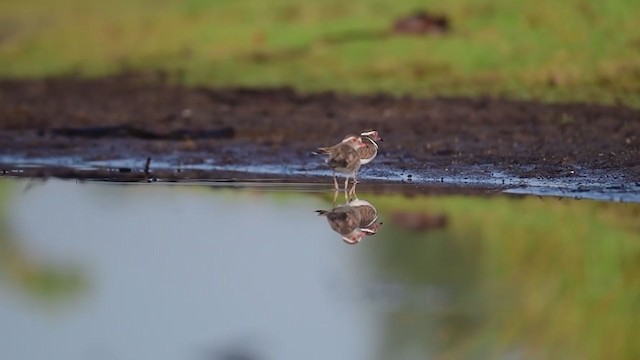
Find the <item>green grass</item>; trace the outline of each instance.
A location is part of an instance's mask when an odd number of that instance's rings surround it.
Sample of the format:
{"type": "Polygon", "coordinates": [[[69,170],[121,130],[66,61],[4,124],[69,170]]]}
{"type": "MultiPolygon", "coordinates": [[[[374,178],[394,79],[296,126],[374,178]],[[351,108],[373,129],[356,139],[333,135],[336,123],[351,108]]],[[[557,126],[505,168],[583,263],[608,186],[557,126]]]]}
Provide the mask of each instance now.
{"type": "Polygon", "coordinates": [[[400,350],[410,345],[425,346],[443,358],[461,359],[500,358],[516,353],[525,358],[633,359],[640,351],[640,318],[632,315],[640,308],[640,205],[532,198],[516,199],[504,197],[486,198],[454,196],[406,199],[400,196],[363,196],[387,216],[381,232],[367,241],[367,248],[377,260],[375,264],[380,276],[404,283],[443,286],[451,291],[452,296],[444,310],[430,312],[418,311],[414,308],[399,307],[388,315],[389,343],[386,347],[400,350]],[[450,222],[446,229],[423,232],[408,231],[399,226],[390,215],[398,211],[445,214],[450,222]]]}
{"type": "Polygon", "coordinates": [[[550,100],[620,101],[640,106],[640,26],[636,26],[640,13],[640,4],[634,0],[572,0],[561,2],[550,0],[512,1],[506,0],[472,1],[405,1],[357,0],[353,1],[321,0],[298,2],[280,0],[270,1],[189,0],[85,2],[78,0],[62,0],[55,2],[6,0],[0,3],[0,77],[34,77],[75,74],[98,76],[129,70],[150,70],[183,71],[185,83],[219,86],[266,86],[289,85],[307,91],[334,89],[347,92],[366,93],[380,91],[421,95],[466,95],[489,94],[550,100]],[[387,30],[395,18],[409,13],[415,9],[424,9],[449,15],[453,26],[452,32],[443,36],[416,37],[394,36],[377,39],[332,42],[325,39],[354,31],[379,32],[387,30]]]}

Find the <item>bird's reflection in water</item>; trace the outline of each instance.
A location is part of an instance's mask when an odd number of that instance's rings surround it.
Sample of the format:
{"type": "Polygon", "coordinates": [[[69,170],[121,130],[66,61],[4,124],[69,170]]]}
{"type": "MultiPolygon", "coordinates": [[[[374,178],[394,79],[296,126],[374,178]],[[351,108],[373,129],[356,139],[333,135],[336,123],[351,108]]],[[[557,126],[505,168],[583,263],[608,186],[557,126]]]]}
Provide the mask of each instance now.
{"type": "Polygon", "coordinates": [[[328,210],[315,210],[321,216],[325,216],[332,229],[341,235],[342,240],[348,244],[354,245],[358,243],[366,236],[371,235],[375,235],[382,224],[378,218],[378,211],[371,203],[365,200],[359,199],[354,194],[354,198],[350,200],[346,198],[347,202],[328,210]]]}

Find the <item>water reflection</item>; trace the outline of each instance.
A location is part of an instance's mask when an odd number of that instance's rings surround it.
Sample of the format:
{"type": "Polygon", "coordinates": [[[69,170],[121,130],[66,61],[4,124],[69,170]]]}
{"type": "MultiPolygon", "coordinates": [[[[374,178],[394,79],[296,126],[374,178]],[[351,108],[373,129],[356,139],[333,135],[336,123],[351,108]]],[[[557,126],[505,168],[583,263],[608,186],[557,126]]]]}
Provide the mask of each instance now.
{"type": "Polygon", "coordinates": [[[530,198],[453,196],[407,197],[400,194],[375,195],[363,193],[339,206],[331,206],[331,194],[224,190],[201,186],[132,185],[126,186],[50,181],[24,192],[24,182],[0,181],[0,320],[0,359],[64,359],[113,358],[193,359],[247,357],[259,359],[343,359],[508,358],[564,358],[627,359],[639,354],[640,319],[634,315],[640,308],[640,205],[530,198]],[[355,248],[342,245],[333,228],[312,213],[316,208],[330,212],[342,206],[361,216],[348,226],[377,236],[355,248]],[[50,302],[31,301],[46,295],[21,284],[15,264],[34,273],[64,274],[65,281],[36,282],[72,295],[61,297],[64,307],[52,307],[50,302]]]}
{"type": "MultiPolygon", "coordinates": [[[[72,263],[57,262],[44,256],[38,257],[31,254],[24,247],[24,241],[20,238],[20,234],[16,234],[8,223],[8,217],[7,213],[12,211],[10,204],[7,200],[9,196],[6,186],[0,186],[0,199],[6,206],[0,208],[0,280],[4,279],[14,286],[20,289],[32,299],[37,301],[54,302],[65,300],[81,294],[85,290],[86,280],[82,270],[72,263]]],[[[23,191],[28,191],[35,183],[28,183],[23,191]]]]}
{"type": "Polygon", "coordinates": [[[382,224],[378,219],[378,211],[369,201],[358,199],[354,192],[354,199],[344,204],[339,205],[327,210],[316,210],[317,214],[326,217],[331,229],[341,235],[342,240],[346,243],[352,245],[357,244],[366,236],[375,235],[382,224]]]}
{"type": "MultiPolygon", "coordinates": [[[[344,251],[341,242],[332,241],[332,231],[308,213],[325,205],[325,200],[316,195],[302,196],[293,193],[219,190],[203,186],[195,187],[140,185],[78,184],[73,182],[51,181],[24,192],[25,183],[0,181],[5,196],[3,200],[5,231],[12,234],[27,259],[54,259],[57,263],[77,265],[85,273],[87,285],[82,296],[68,299],[66,303],[54,308],[25,300],[23,290],[0,284],[0,359],[76,359],[99,358],[138,359],[200,359],[229,354],[250,354],[259,359],[308,359],[310,351],[322,358],[370,359],[376,356],[371,343],[378,337],[379,319],[372,315],[370,306],[359,301],[357,294],[343,293],[339,289],[355,289],[359,294],[366,280],[357,272],[360,254],[344,251]],[[332,345],[318,347],[318,341],[332,345]]],[[[4,266],[0,278],[8,276],[4,266]]]]}

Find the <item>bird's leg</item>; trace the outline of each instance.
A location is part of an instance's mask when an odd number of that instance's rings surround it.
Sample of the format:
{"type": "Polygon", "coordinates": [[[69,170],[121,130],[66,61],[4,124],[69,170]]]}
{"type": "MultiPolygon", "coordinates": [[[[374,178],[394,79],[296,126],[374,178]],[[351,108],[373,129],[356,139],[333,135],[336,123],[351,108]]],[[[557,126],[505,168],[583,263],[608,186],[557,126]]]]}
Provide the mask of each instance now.
{"type": "Polygon", "coordinates": [[[336,202],[338,195],[339,192],[337,188],[334,192],[333,202],[332,203],[332,207],[335,207],[336,206],[336,202]]]}
{"type": "Polygon", "coordinates": [[[352,197],[357,198],[356,193],[356,185],[358,182],[356,178],[356,176],[354,173],[353,177],[354,179],[352,187],[350,191],[351,196],[354,196],[352,197]]]}
{"type": "Polygon", "coordinates": [[[345,203],[347,203],[349,202],[348,193],[348,186],[349,176],[347,176],[345,180],[344,194],[345,198],[345,203]]]}
{"type": "Polygon", "coordinates": [[[336,192],[339,191],[339,185],[338,185],[336,173],[334,171],[333,176],[333,177],[335,189],[336,192]]]}

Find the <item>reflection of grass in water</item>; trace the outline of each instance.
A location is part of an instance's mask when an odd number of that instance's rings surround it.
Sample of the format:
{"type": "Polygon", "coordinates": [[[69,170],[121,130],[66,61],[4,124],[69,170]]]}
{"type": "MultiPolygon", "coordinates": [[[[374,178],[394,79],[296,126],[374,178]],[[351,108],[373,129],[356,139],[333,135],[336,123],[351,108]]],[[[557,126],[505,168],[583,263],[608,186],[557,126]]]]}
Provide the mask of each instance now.
{"type": "Polygon", "coordinates": [[[0,202],[6,206],[0,209],[0,279],[5,278],[19,287],[28,294],[38,300],[47,301],[55,301],[67,299],[82,292],[86,286],[85,280],[81,272],[77,269],[67,265],[54,265],[42,263],[31,258],[21,249],[19,240],[13,237],[6,223],[7,213],[11,210],[6,207],[11,205],[10,194],[16,190],[16,183],[4,180],[0,184],[0,202]]]}
{"type": "Polygon", "coordinates": [[[504,93],[519,97],[541,97],[552,100],[581,99],[610,102],[617,96],[637,105],[640,85],[640,27],[636,25],[640,8],[635,0],[590,1],[586,0],[555,1],[551,0],[523,1],[495,0],[480,2],[467,0],[390,2],[383,0],[317,0],[301,2],[282,0],[263,2],[254,0],[236,1],[192,0],[87,2],[78,0],[30,1],[9,0],[0,2],[0,76],[37,76],[79,72],[91,75],[110,73],[126,68],[145,69],[184,70],[187,82],[220,85],[242,85],[257,86],[290,84],[306,90],[388,91],[421,94],[451,94],[504,93]],[[450,15],[454,30],[448,35],[428,37],[390,37],[331,43],[322,39],[359,31],[375,33],[388,29],[394,18],[425,8],[450,15]]]}
{"type": "Polygon", "coordinates": [[[379,258],[381,275],[405,282],[449,285],[455,294],[450,308],[442,313],[430,314],[414,310],[402,309],[389,315],[391,345],[405,342],[430,343],[440,354],[456,358],[485,356],[491,358],[511,351],[522,352],[528,357],[596,358],[617,359],[630,358],[640,353],[640,318],[634,315],[640,307],[640,205],[603,203],[586,201],[492,198],[441,197],[407,199],[397,196],[363,197],[376,205],[383,215],[398,210],[441,212],[448,215],[449,224],[446,230],[437,230],[427,233],[414,233],[397,228],[387,217],[385,228],[368,243],[379,258]]]}

